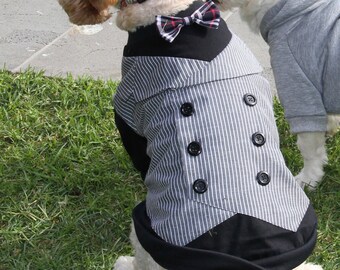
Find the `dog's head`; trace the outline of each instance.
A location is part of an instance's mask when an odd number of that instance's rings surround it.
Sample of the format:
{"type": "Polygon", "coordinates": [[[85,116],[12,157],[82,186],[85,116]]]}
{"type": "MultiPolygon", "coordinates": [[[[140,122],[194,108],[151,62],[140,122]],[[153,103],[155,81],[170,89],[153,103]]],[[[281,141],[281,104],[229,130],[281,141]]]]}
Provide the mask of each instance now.
{"type": "Polygon", "coordinates": [[[109,6],[117,4],[118,0],[58,0],[59,3],[63,8],[68,15],[71,22],[75,24],[80,25],[97,24],[102,23],[109,19],[111,15],[109,11],[109,6]]]}

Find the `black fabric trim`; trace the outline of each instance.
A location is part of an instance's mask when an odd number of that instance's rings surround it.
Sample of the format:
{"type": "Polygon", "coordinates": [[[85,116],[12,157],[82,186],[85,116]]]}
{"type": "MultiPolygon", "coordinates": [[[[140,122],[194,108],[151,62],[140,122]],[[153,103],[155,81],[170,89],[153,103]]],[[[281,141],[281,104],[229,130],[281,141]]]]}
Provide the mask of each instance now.
{"type": "Polygon", "coordinates": [[[152,230],[150,220],[147,216],[146,212],[145,201],[136,207],[133,212],[133,216],[134,224],[137,236],[144,249],[151,255],[158,264],[167,269],[172,270],[262,270],[289,270],[301,264],[310,254],[314,248],[316,241],[316,218],[313,208],[310,206],[303,221],[298,231],[295,236],[289,235],[289,231],[280,228],[248,216],[238,214],[218,226],[184,247],[175,246],[164,241],[152,230]],[[248,229],[258,225],[263,226],[277,236],[274,242],[265,232],[256,239],[252,235],[246,234],[259,233],[257,228],[248,229]],[[252,254],[254,251],[256,260],[247,260],[247,258],[241,258],[241,256],[250,257],[246,253],[252,254]],[[247,246],[248,242],[241,244],[244,239],[254,238],[254,242],[247,246]],[[222,230],[233,228],[232,231],[226,232],[222,230]],[[274,245],[274,251],[269,250],[274,245]],[[242,224],[243,222],[249,223],[250,225],[242,224]],[[242,245],[243,251],[238,247],[242,245]],[[291,244],[287,244],[294,238],[291,244]],[[239,226],[241,223],[241,228],[233,226],[239,226]],[[282,250],[288,247],[287,251],[282,250]],[[217,233],[222,235],[217,237],[217,233]],[[223,246],[229,246],[227,249],[223,246]],[[258,248],[262,254],[257,251],[258,248]],[[279,247],[282,243],[283,247],[279,247]]]}
{"type": "Polygon", "coordinates": [[[143,137],[134,132],[134,131],[115,111],[115,122],[118,130],[121,136],[122,141],[124,146],[130,157],[135,167],[141,174],[142,179],[144,180],[149,167],[150,162],[150,158],[146,155],[147,142],[146,138],[143,137]]]}
{"type": "Polygon", "coordinates": [[[314,210],[310,205],[296,233],[289,231],[255,218],[246,215],[238,214],[227,220],[188,244],[187,246],[195,248],[211,250],[236,256],[254,262],[264,267],[278,270],[281,269],[291,269],[302,263],[309,254],[303,255],[298,263],[299,258],[294,258],[297,260],[281,261],[280,256],[285,253],[297,249],[305,244],[312,237],[317,225],[317,219],[314,210]],[[264,264],[263,257],[268,258],[276,258],[274,259],[266,259],[264,264]]]}
{"type": "MultiPolygon", "coordinates": [[[[211,29],[195,24],[188,26],[182,28],[180,33],[172,43],[170,43],[163,39],[160,35],[157,28],[156,23],[154,23],[148,26],[139,28],[134,32],[129,32],[129,36],[127,44],[124,49],[123,55],[126,57],[139,56],[160,56],[186,58],[207,61],[213,60],[230,42],[232,35],[222,17],[218,29],[211,29]]],[[[182,17],[189,16],[205,2],[201,1],[195,1],[187,10],[180,12],[174,16],[182,17]]]]}
{"type": "Polygon", "coordinates": [[[161,239],[152,229],[150,225],[150,221],[146,214],[145,201],[136,207],[133,212],[133,216],[134,224],[137,236],[144,249],[150,254],[157,263],[166,269],[171,270],[246,270],[264,270],[266,269],[236,257],[212,251],[198,249],[187,247],[181,247],[170,244],[161,239]]]}

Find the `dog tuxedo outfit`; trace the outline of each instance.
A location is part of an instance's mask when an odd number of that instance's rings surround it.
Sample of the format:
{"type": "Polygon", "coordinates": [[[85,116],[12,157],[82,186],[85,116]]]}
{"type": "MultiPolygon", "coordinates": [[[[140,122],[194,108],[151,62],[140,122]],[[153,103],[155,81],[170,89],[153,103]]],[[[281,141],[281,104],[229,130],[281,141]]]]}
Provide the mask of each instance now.
{"type": "MultiPolygon", "coordinates": [[[[272,109],[272,96],[268,82],[259,74],[262,70],[255,58],[238,37],[229,31],[225,22],[221,18],[218,29],[205,27],[196,22],[183,26],[175,39],[171,43],[160,35],[156,22],[130,33],[124,52],[122,67],[122,80],[114,97],[116,124],[120,132],[123,143],[135,166],[140,172],[147,188],[146,200],[138,205],[133,212],[133,220],[138,239],[146,251],[164,268],[174,270],[266,269],[285,270],[291,269],[303,262],[311,253],[316,241],[316,216],[308,199],[287,168],[279,148],[279,138],[272,109]]],[[[188,9],[176,14],[175,18],[187,18],[205,3],[197,0],[188,9]]]]}
{"type": "Polygon", "coordinates": [[[298,133],[303,132],[313,132],[318,131],[323,132],[327,130],[327,114],[340,114],[340,0],[281,0],[267,12],[261,23],[261,33],[270,46],[271,62],[273,69],[280,99],[285,109],[285,113],[291,127],[292,132],[298,133]]]}

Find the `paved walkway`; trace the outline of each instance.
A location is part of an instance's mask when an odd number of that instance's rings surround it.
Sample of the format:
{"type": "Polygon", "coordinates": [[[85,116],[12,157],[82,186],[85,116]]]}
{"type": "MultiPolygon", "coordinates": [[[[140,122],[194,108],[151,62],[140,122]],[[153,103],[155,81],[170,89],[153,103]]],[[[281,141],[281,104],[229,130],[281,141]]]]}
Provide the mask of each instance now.
{"type": "MultiPolygon", "coordinates": [[[[127,34],[116,27],[114,22],[115,16],[102,25],[90,28],[73,26],[68,21],[67,16],[61,8],[56,0],[38,0],[22,1],[13,5],[13,0],[0,0],[0,66],[15,72],[31,67],[38,70],[45,70],[47,75],[56,76],[65,76],[68,72],[75,76],[89,75],[95,78],[119,80],[121,76],[120,70],[123,47],[127,39],[127,34]]],[[[252,33],[237,13],[223,13],[231,30],[241,37],[254,53],[264,68],[265,75],[274,86],[269,60],[268,47],[259,35],[252,33]]]]}

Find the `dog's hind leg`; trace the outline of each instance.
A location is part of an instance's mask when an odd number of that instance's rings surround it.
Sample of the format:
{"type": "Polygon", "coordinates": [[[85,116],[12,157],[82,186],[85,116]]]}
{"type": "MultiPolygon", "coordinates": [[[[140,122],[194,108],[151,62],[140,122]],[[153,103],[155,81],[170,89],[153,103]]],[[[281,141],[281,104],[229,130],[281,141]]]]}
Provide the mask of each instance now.
{"type": "Polygon", "coordinates": [[[134,228],[133,224],[130,236],[130,240],[132,245],[134,249],[135,257],[127,256],[123,256],[119,257],[114,266],[113,270],[165,270],[165,269],[158,265],[149,254],[144,249],[139,242],[136,234],[134,228]]]}
{"type": "Polygon", "coordinates": [[[135,270],[138,269],[134,267],[134,257],[128,256],[120,256],[117,260],[114,266],[113,270],[135,270]]]}
{"type": "Polygon", "coordinates": [[[299,266],[293,269],[294,270],[322,270],[323,268],[321,266],[312,264],[310,263],[304,263],[299,266]]]}
{"type": "Polygon", "coordinates": [[[314,190],[321,181],[324,174],[323,166],[327,163],[328,160],[326,151],[325,142],[326,139],[325,132],[313,132],[309,133],[299,133],[297,143],[299,149],[303,157],[304,162],[304,166],[302,170],[296,177],[297,182],[299,183],[302,188],[306,187],[311,190],[314,190]]]}
{"type": "MultiPolygon", "coordinates": [[[[137,267],[135,257],[131,256],[120,256],[117,260],[114,265],[113,270],[134,270],[145,269],[143,268],[137,267]]],[[[134,228],[133,223],[132,224],[132,230],[130,236],[130,241],[133,246],[135,250],[139,248],[138,245],[139,244],[137,238],[134,228]],[[137,247],[135,246],[136,244],[137,246],[137,247]]]]}
{"type": "Polygon", "coordinates": [[[133,247],[134,248],[135,256],[133,264],[134,264],[135,270],[165,270],[165,269],[158,265],[153,259],[148,252],[145,251],[145,250],[140,243],[138,239],[133,224],[132,227],[130,236],[130,240],[133,247]]]}

